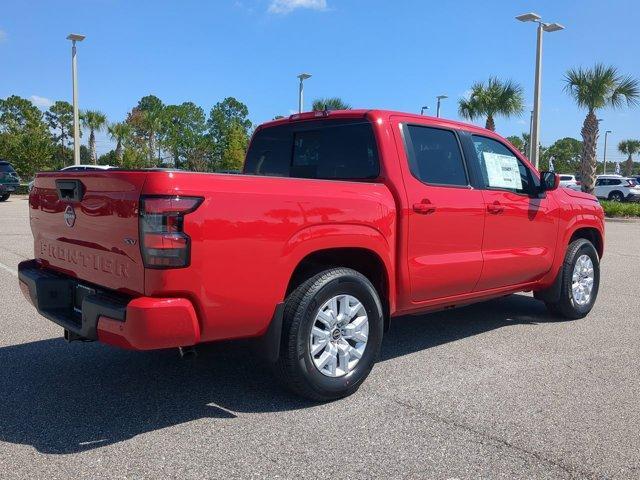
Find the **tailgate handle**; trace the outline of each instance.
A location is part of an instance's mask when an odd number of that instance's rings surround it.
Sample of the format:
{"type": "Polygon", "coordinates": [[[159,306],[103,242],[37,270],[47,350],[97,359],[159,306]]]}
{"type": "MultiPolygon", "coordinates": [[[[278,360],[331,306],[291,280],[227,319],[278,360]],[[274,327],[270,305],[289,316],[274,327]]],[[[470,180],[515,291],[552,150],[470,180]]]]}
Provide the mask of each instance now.
{"type": "Polygon", "coordinates": [[[81,201],[84,193],[84,187],[80,180],[64,180],[58,179],[55,181],[59,199],[61,200],[74,201],[81,201]]]}

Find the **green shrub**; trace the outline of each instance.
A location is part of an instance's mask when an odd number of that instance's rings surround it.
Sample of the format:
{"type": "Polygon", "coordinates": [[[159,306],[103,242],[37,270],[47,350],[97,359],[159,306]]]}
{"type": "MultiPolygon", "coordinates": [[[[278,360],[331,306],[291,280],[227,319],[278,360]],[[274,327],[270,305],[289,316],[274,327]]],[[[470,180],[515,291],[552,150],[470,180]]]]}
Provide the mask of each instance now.
{"type": "Polygon", "coordinates": [[[640,203],[634,202],[621,202],[601,201],[601,206],[602,206],[607,217],[640,217],[640,203]]]}

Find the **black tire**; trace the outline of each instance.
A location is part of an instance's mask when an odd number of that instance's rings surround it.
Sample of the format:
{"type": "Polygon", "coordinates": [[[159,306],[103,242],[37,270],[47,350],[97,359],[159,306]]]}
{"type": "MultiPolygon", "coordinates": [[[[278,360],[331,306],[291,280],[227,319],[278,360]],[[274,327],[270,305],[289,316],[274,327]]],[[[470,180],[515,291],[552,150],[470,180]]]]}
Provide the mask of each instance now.
{"type": "Polygon", "coordinates": [[[330,401],[345,397],[355,392],[369,374],[379,355],[383,332],[383,309],[377,291],[368,279],[357,271],[347,268],[333,268],[321,272],[308,279],[295,289],[288,297],[285,305],[280,356],[276,365],[276,373],[284,385],[296,394],[315,401],[330,401]],[[320,372],[313,362],[309,344],[311,332],[318,311],[332,296],[346,294],[356,297],[363,306],[368,316],[369,326],[368,339],[362,357],[350,372],[340,377],[329,377],[320,372]]]}
{"type": "Polygon", "coordinates": [[[9,199],[10,195],[10,194],[6,193],[8,194],[0,195],[0,202],[3,202],[9,199]]]}
{"type": "Polygon", "coordinates": [[[599,289],[600,273],[599,258],[596,250],[592,243],[585,239],[577,239],[568,246],[562,268],[559,274],[561,276],[560,299],[556,302],[546,302],[547,309],[553,314],[568,319],[577,319],[585,317],[591,311],[596,300],[599,289]],[[589,301],[585,304],[581,305],[576,302],[573,296],[572,285],[573,281],[572,279],[575,265],[577,261],[583,255],[587,255],[591,260],[594,272],[594,280],[589,301]]]}
{"type": "Polygon", "coordinates": [[[608,199],[609,200],[615,202],[620,202],[624,201],[624,195],[619,191],[614,191],[609,194],[608,199]]]}

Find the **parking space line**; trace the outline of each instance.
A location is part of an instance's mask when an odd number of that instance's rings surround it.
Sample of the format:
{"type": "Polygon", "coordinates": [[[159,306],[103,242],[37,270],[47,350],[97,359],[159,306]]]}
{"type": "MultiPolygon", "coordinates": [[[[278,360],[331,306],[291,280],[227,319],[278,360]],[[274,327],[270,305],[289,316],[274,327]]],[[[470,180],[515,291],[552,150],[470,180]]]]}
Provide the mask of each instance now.
{"type": "Polygon", "coordinates": [[[18,272],[14,269],[2,263],[0,263],[0,269],[4,270],[10,273],[16,277],[18,277],[18,272]]]}

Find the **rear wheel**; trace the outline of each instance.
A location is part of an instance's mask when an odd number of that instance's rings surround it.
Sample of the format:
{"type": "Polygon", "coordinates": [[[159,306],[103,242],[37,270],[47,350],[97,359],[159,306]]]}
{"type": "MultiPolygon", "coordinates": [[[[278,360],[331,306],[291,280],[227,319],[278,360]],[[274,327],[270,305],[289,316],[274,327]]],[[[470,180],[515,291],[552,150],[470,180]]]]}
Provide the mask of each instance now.
{"type": "Polygon", "coordinates": [[[0,195],[0,202],[3,202],[7,200],[8,198],[9,200],[10,194],[7,193],[7,194],[0,195]]]}
{"type": "Polygon", "coordinates": [[[357,271],[346,268],[333,268],[322,272],[305,281],[290,294],[285,305],[281,351],[277,366],[277,372],[284,385],[297,394],[316,401],[330,401],[350,395],[356,391],[369,374],[379,354],[383,331],[383,309],[377,292],[369,280],[357,271]]]}
{"type": "Polygon", "coordinates": [[[560,275],[561,279],[560,299],[556,302],[547,302],[546,305],[550,312],[568,319],[576,319],[585,317],[592,309],[598,293],[600,276],[599,259],[596,249],[587,239],[577,239],[569,245],[560,275]]]}
{"type": "Polygon", "coordinates": [[[622,202],[624,199],[624,197],[622,193],[618,191],[614,191],[610,193],[608,198],[610,201],[617,202],[622,202]]]}

